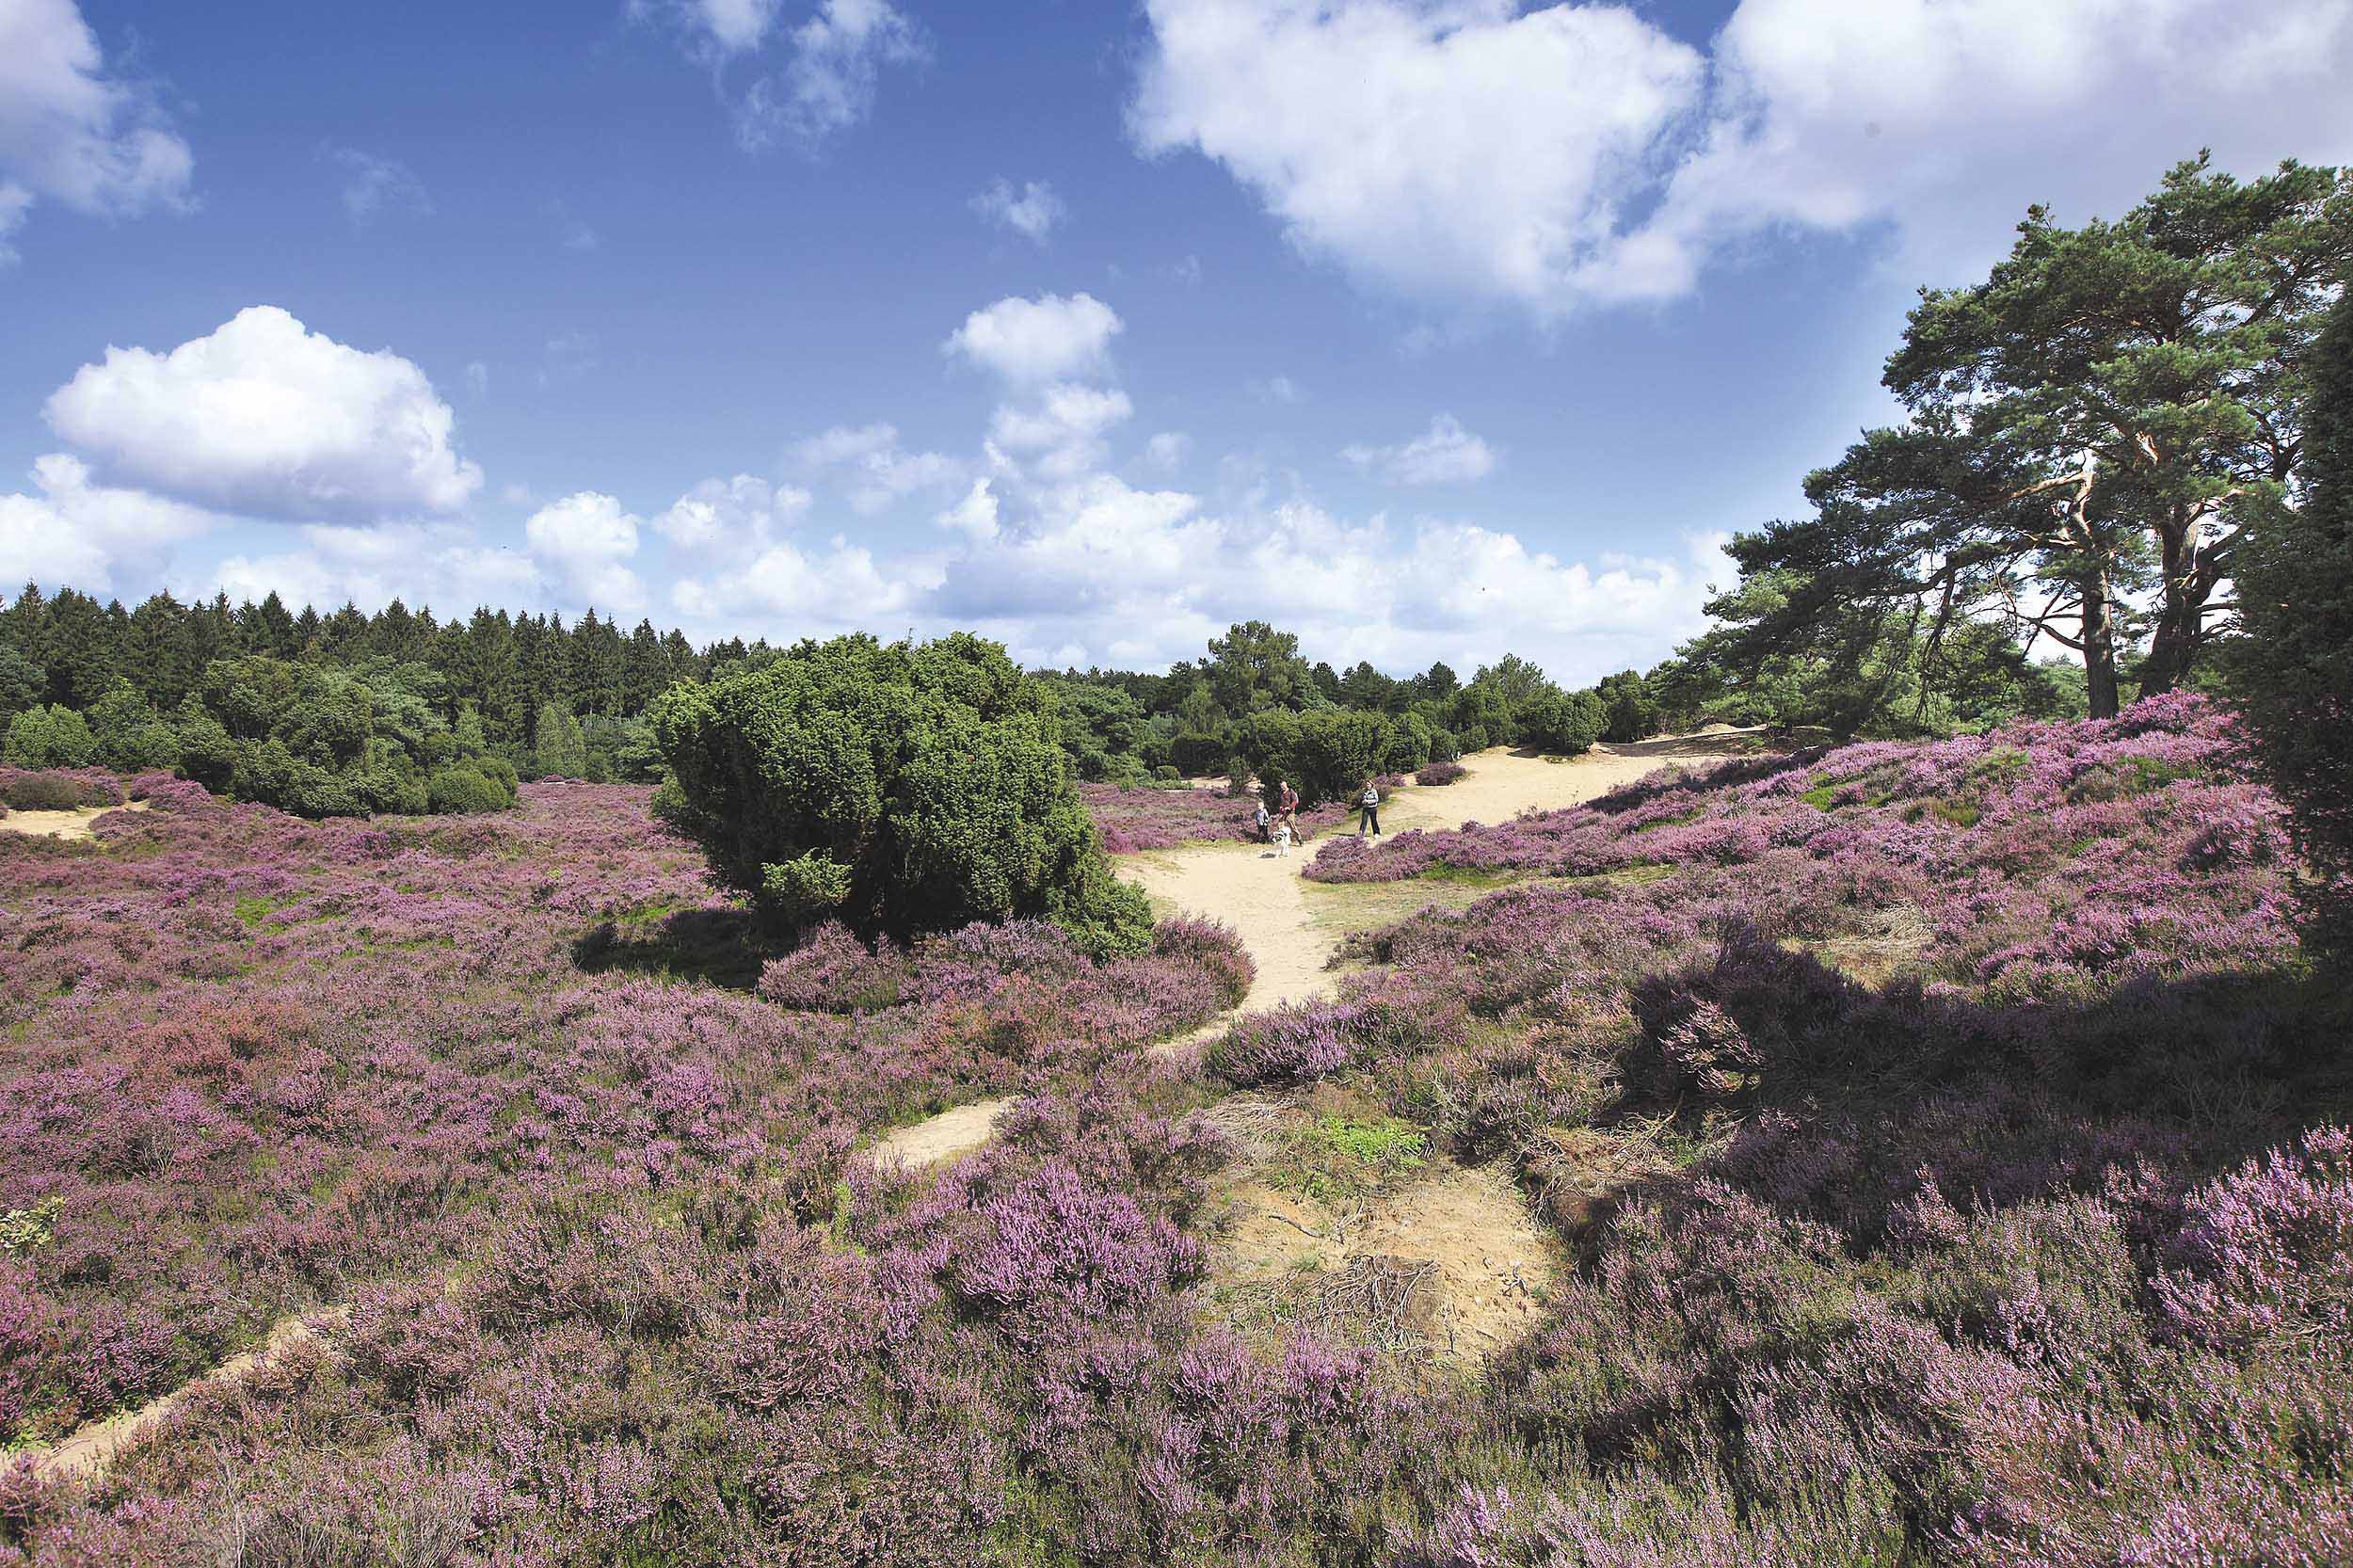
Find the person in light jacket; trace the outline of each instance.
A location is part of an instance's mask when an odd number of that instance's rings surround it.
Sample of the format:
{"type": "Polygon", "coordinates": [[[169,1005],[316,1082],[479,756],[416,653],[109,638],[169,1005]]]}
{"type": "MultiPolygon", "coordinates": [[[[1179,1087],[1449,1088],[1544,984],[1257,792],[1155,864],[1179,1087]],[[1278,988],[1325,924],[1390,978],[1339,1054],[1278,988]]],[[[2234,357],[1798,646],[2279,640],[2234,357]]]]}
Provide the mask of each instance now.
{"type": "Polygon", "coordinates": [[[1360,810],[1359,838],[1365,838],[1369,829],[1371,837],[1381,837],[1378,810],[1381,801],[1377,780],[1367,779],[1359,797],[1360,810]]]}

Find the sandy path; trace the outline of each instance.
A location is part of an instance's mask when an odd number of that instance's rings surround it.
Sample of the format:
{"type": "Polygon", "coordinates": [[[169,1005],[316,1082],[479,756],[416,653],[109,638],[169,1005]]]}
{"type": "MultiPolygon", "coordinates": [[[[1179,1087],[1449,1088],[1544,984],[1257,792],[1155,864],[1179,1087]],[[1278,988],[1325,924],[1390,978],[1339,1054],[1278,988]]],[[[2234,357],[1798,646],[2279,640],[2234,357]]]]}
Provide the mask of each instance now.
{"type": "Polygon", "coordinates": [[[87,840],[92,837],[91,825],[99,817],[115,810],[145,811],[151,808],[148,801],[138,800],[118,807],[56,809],[12,809],[0,819],[0,830],[64,840],[87,840]]]}
{"type": "MultiPolygon", "coordinates": [[[[1325,968],[1340,934],[1314,917],[1309,885],[1300,874],[1318,846],[1312,842],[1285,859],[1257,844],[1212,843],[1122,857],[1121,871],[1152,897],[1157,915],[1188,914],[1222,921],[1236,930],[1257,967],[1257,979],[1239,1011],[1247,1012],[1328,994],[1334,978],[1325,968]]],[[[1448,787],[1401,786],[1381,812],[1384,830],[1453,829],[1471,822],[1500,824],[1529,809],[1559,809],[1594,798],[1679,759],[1721,757],[1748,748],[1747,731],[1725,731],[1603,747],[1557,764],[1497,748],[1464,759],[1468,776],[1448,787]]],[[[1225,1027],[1221,1021],[1194,1038],[1213,1036],[1225,1027]]]]}
{"type": "Polygon", "coordinates": [[[200,1386],[239,1383],[259,1368],[264,1359],[318,1337],[322,1331],[340,1327],[348,1320],[347,1309],[335,1308],[280,1322],[261,1349],[232,1357],[207,1373],[139,1408],[88,1424],[49,1448],[33,1453],[34,1471],[43,1480],[58,1481],[88,1479],[105,1468],[122,1449],[145,1438],[200,1386]]]}
{"type": "Polygon", "coordinates": [[[879,1160],[894,1160],[911,1168],[920,1168],[959,1156],[984,1145],[992,1138],[997,1118],[1014,1100],[1007,1096],[973,1102],[953,1108],[920,1123],[898,1128],[878,1141],[872,1153],[879,1160]]]}

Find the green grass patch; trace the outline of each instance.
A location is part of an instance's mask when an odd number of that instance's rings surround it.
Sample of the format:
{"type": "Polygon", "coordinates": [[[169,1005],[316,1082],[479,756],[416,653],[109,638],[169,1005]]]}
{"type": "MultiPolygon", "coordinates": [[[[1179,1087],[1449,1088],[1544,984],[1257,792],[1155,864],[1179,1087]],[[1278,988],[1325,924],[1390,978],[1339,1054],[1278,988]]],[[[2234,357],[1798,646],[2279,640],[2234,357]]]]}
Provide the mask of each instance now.
{"type": "Polygon", "coordinates": [[[239,895],[234,902],[235,912],[240,921],[250,931],[262,931],[274,935],[288,929],[288,922],[274,921],[269,918],[279,911],[300,902],[301,894],[267,895],[239,895]]]}
{"type": "Polygon", "coordinates": [[[1286,1152],[1273,1172],[1274,1185],[1319,1202],[1331,1202],[1373,1192],[1424,1165],[1428,1140],[1423,1128],[1395,1116],[1357,1118],[1327,1113],[1288,1134],[1286,1152]]]}

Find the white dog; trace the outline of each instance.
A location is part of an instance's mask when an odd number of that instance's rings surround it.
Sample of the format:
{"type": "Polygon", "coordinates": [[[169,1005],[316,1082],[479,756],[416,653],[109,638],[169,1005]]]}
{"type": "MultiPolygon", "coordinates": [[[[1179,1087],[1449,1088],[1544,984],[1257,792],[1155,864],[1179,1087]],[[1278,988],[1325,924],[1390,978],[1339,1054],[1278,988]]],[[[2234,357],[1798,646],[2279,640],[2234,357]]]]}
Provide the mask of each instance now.
{"type": "Polygon", "coordinates": [[[1273,841],[1277,848],[1278,856],[1286,857],[1289,855],[1292,834],[1289,824],[1277,824],[1272,830],[1273,841]]]}

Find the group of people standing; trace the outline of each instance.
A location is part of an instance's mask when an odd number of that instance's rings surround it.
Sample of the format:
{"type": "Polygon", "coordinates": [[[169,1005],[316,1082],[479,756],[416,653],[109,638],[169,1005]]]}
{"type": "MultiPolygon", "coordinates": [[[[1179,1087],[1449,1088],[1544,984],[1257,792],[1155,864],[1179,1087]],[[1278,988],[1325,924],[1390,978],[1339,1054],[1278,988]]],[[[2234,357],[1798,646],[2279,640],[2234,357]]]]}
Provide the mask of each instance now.
{"type": "MultiPolygon", "coordinates": [[[[1279,854],[1287,856],[1291,843],[1298,836],[1296,817],[1301,802],[1291,783],[1284,781],[1272,807],[1263,792],[1255,816],[1260,841],[1275,844],[1279,854]]],[[[1379,811],[1382,799],[1377,779],[1367,778],[1358,796],[1359,815],[1358,837],[1381,837],[1379,811]]]]}

